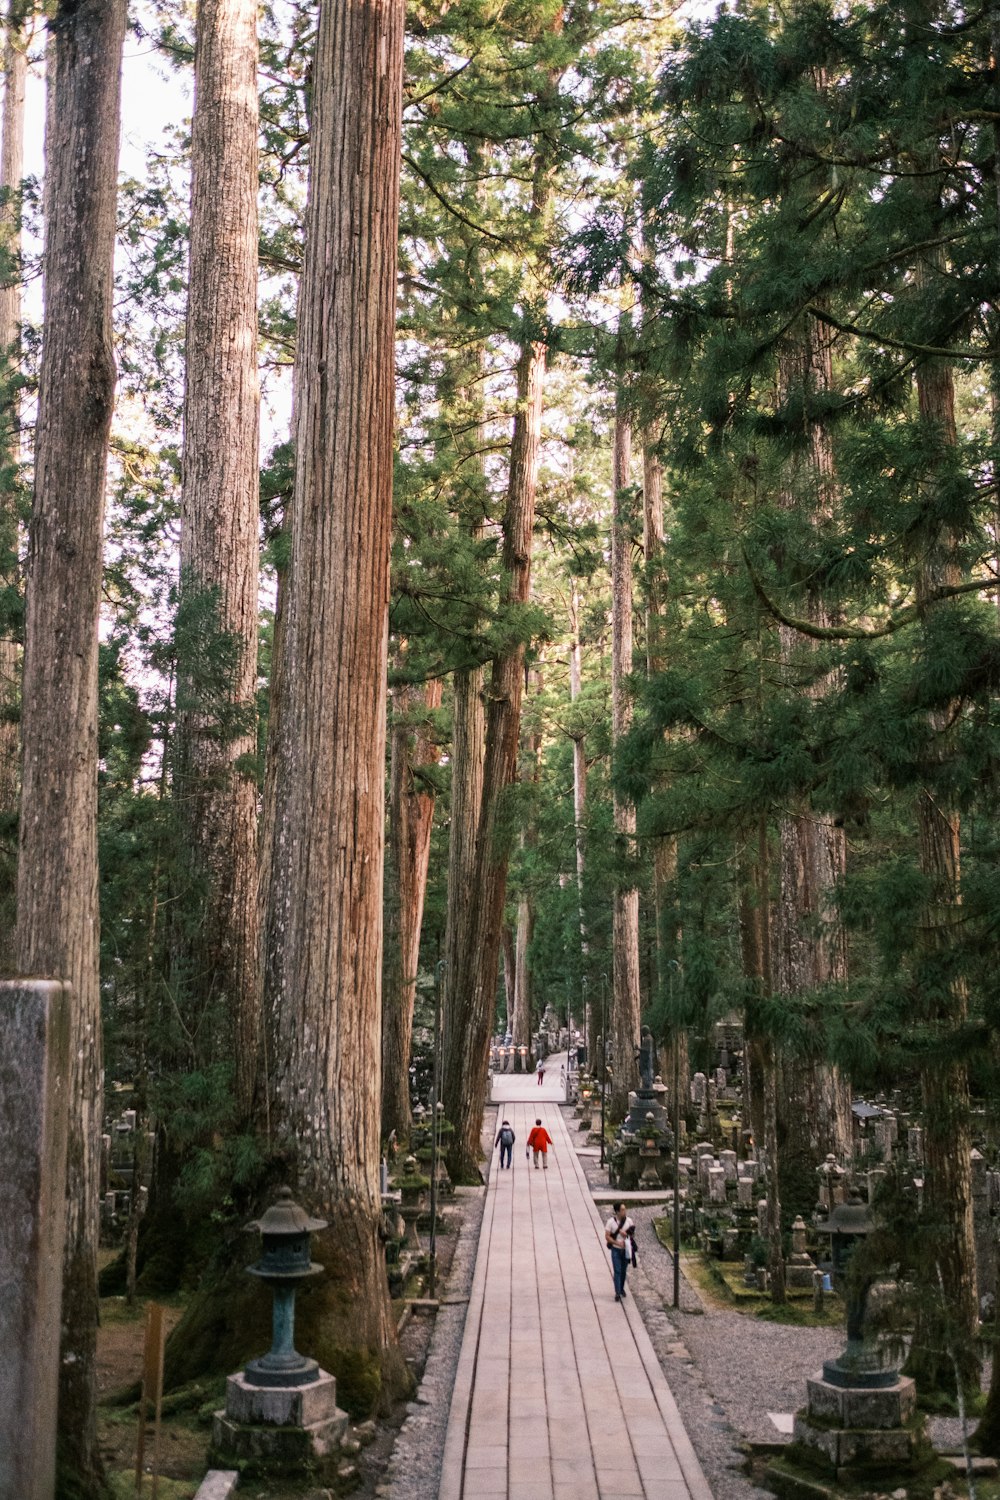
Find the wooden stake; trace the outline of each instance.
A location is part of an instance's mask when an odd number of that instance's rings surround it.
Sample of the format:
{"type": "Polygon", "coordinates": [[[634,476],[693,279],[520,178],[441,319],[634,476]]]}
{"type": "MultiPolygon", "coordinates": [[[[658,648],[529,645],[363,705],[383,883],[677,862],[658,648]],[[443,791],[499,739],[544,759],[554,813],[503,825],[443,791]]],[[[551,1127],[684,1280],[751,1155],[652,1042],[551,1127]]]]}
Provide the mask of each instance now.
{"type": "Polygon", "coordinates": [[[152,1495],[155,1500],[158,1492],[164,1351],[164,1308],[160,1304],[148,1303],[147,1310],[144,1349],[144,1363],[142,1389],[139,1406],[135,1482],[135,1494],[141,1494],[144,1474],[145,1441],[149,1401],[154,1401],[153,1482],[152,1495]]]}

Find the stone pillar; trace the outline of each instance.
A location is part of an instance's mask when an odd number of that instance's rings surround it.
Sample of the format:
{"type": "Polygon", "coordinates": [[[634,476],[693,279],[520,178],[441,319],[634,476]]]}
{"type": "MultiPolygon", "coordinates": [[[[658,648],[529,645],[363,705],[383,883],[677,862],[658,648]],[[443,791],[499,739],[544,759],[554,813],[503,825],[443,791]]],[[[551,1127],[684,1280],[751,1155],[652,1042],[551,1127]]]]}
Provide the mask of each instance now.
{"type": "Polygon", "coordinates": [[[2,1198],[9,1210],[0,1216],[0,1447],[0,1496],[28,1500],[51,1500],[54,1491],[56,1415],[64,1230],[70,1006],[70,987],[57,979],[0,980],[0,1026],[4,1043],[0,1053],[0,1118],[3,1122],[2,1198]]]}

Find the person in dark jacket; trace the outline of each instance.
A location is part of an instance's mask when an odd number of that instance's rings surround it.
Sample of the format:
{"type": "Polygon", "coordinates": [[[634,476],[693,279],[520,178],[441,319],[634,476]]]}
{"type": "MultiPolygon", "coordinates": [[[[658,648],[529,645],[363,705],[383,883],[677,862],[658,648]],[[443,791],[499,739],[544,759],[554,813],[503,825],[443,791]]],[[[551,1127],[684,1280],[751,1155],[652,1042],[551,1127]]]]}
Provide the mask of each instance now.
{"type": "Polygon", "coordinates": [[[515,1139],[515,1134],[508,1120],[504,1119],[496,1136],[494,1150],[499,1144],[500,1150],[500,1168],[510,1168],[512,1164],[512,1150],[515,1139]]]}

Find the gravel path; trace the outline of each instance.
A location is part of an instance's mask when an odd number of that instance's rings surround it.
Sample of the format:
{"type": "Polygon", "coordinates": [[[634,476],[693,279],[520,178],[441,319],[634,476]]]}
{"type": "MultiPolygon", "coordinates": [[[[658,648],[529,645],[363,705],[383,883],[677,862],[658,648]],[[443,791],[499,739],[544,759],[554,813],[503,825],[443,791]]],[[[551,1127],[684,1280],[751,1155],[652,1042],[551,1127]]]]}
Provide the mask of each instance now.
{"type": "Polygon", "coordinates": [[[652,1226],[653,1208],[635,1209],[640,1264],[633,1276],[634,1294],[690,1436],[717,1500],[755,1500],[763,1494],[742,1471],[745,1458],[738,1445],[747,1441],[774,1443],[784,1438],[767,1413],[792,1413],[804,1403],[806,1379],[839,1350],[842,1342],[836,1329],[800,1328],[760,1321],[719,1307],[704,1307],[695,1290],[682,1278],[681,1310],[672,1310],[672,1258],[657,1239],[652,1226]]]}

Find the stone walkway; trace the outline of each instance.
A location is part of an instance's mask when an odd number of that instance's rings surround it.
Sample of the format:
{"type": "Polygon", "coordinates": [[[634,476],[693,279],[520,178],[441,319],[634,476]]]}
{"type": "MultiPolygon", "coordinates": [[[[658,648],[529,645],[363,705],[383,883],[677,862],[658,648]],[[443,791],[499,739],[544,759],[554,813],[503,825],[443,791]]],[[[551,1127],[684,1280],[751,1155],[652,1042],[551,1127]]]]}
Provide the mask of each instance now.
{"type": "Polygon", "coordinates": [[[531,1076],[497,1078],[493,1093],[517,1136],[512,1171],[491,1170],[471,1297],[447,1431],[439,1500],[653,1500],[713,1500],[640,1317],[630,1298],[617,1306],[601,1222],[556,1102],[562,1097],[557,1060],[540,1088],[531,1076]],[[525,1141],[537,1113],[554,1139],[547,1171],[535,1170],[525,1158],[525,1141]]]}

